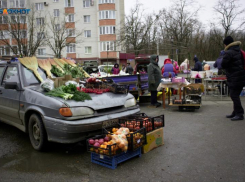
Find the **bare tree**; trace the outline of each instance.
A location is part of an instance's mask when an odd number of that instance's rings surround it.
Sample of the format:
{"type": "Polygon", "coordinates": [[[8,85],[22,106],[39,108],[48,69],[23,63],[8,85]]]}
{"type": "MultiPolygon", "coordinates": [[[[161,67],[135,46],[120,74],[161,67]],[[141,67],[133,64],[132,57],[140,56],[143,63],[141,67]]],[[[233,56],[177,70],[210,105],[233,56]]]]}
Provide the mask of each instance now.
{"type": "Polygon", "coordinates": [[[229,36],[227,35],[232,35],[237,31],[240,29],[240,30],[244,30],[245,21],[245,17],[241,15],[244,15],[245,9],[241,9],[241,6],[237,3],[240,1],[236,0],[219,0],[217,4],[215,5],[214,9],[218,16],[219,22],[222,27],[223,27],[224,31],[224,37],[229,36]],[[236,24],[238,25],[235,25],[236,22],[240,21],[236,24]]]}
{"type": "Polygon", "coordinates": [[[49,14],[50,23],[47,26],[47,31],[49,31],[48,35],[47,44],[53,52],[55,56],[55,57],[60,58],[62,57],[61,53],[64,48],[72,43],[77,43],[82,42],[81,36],[83,35],[83,30],[78,30],[72,27],[73,23],[69,23],[68,24],[66,15],[62,17],[64,18],[56,17],[52,16],[54,15],[49,14]]]}
{"type": "Polygon", "coordinates": [[[45,16],[41,16],[38,12],[34,10],[34,7],[32,7],[30,12],[26,15],[5,15],[1,17],[3,25],[0,26],[0,41],[2,45],[4,45],[10,49],[11,49],[14,54],[17,55],[19,54],[23,56],[34,56],[39,46],[43,44],[45,36],[45,16]]]}
{"type": "Polygon", "coordinates": [[[129,52],[129,50],[132,50],[137,56],[140,52],[140,50],[149,48],[150,42],[156,38],[153,34],[157,34],[156,33],[154,26],[157,22],[159,19],[160,14],[156,15],[156,14],[145,15],[143,10],[142,5],[137,2],[135,8],[131,9],[131,13],[127,16],[126,17],[125,24],[120,32],[121,36],[120,42],[124,42],[125,46],[129,52]]]}
{"type": "Polygon", "coordinates": [[[168,40],[172,39],[169,37],[172,37],[174,46],[178,49],[180,54],[182,49],[181,47],[185,47],[189,46],[190,43],[192,38],[193,33],[201,26],[197,18],[198,11],[200,10],[200,7],[195,8],[191,8],[196,10],[192,11],[189,11],[190,7],[196,6],[195,5],[195,1],[193,0],[174,0],[171,9],[168,10],[164,9],[162,11],[163,15],[161,20],[160,21],[160,27],[163,40],[168,40]]]}

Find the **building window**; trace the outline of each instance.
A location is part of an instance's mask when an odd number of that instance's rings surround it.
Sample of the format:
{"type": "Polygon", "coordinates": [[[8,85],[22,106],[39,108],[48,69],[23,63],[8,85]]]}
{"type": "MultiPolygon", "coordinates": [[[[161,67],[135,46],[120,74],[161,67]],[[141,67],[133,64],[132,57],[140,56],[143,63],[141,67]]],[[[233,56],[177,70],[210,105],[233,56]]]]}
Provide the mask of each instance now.
{"type": "Polygon", "coordinates": [[[55,24],[55,31],[59,31],[60,29],[60,24],[55,24]]]}
{"type": "Polygon", "coordinates": [[[86,38],[91,37],[91,30],[85,30],[84,33],[85,37],[88,37],[86,38]]]}
{"type": "Polygon", "coordinates": [[[73,7],[73,0],[65,0],[65,7],[73,7]]]}
{"type": "Polygon", "coordinates": [[[1,56],[10,55],[10,47],[6,46],[2,46],[1,48],[0,46],[0,54],[1,56]]]}
{"type": "Polygon", "coordinates": [[[9,0],[10,6],[10,8],[24,8],[25,6],[25,0],[9,0]]]}
{"type": "Polygon", "coordinates": [[[67,16],[67,22],[74,22],[74,14],[70,14],[68,15],[67,16]]]}
{"type": "Polygon", "coordinates": [[[21,38],[27,38],[27,31],[25,30],[21,30],[23,31],[20,31],[21,38]]]}
{"type": "Polygon", "coordinates": [[[0,31],[0,39],[9,39],[9,33],[6,31],[0,31]]]}
{"type": "Polygon", "coordinates": [[[38,32],[37,35],[37,39],[42,39],[40,40],[45,39],[45,35],[44,32],[38,32]]]}
{"type": "Polygon", "coordinates": [[[0,24],[8,24],[8,16],[0,16],[0,24]]]}
{"type": "Polygon", "coordinates": [[[44,48],[39,48],[38,51],[38,55],[42,55],[40,56],[46,55],[46,49],[44,48]]]}
{"type": "Polygon", "coordinates": [[[87,46],[86,48],[85,46],[85,54],[91,54],[92,52],[92,47],[91,46],[87,46]]]}
{"type": "Polygon", "coordinates": [[[108,42],[102,42],[100,43],[101,51],[115,51],[116,50],[116,46],[115,42],[111,41],[106,41],[108,42]]]}
{"type": "Polygon", "coordinates": [[[7,0],[0,0],[0,8],[3,8],[1,9],[6,8],[7,8],[7,0]]]}
{"type": "Polygon", "coordinates": [[[67,36],[70,37],[75,37],[75,29],[67,29],[67,36]]]}
{"type": "Polygon", "coordinates": [[[90,7],[90,0],[83,0],[83,7],[87,8],[90,7]]]}
{"type": "Polygon", "coordinates": [[[59,17],[59,9],[54,9],[54,17],[59,17]]]}
{"type": "Polygon", "coordinates": [[[115,11],[107,10],[109,11],[100,11],[99,14],[99,18],[102,19],[115,19],[115,11]]]}
{"type": "Polygon", "coordinates": [[[44,18],[36,18],[37,24],[38,25],[44,25],[44,18]]]}
{"type": "Polygon", "coordinates": [[[101,27],[100,28],[100,33],[101,35],[106,34],[115,34],[116,33],[115,28],[115,26],[103,26],[101,27]]]}
{"type": "Polygon", "coordinates": [[[75,53],[76,51],[76,45],[74,44],[70,44],[68,45],[67,46],[67,53],[75,53]]]}
{"type": "Polygon", "coordinates": [[[84,18],[84,23],[90,23],[90,15],[85,15],[84,18]]]}
{"type": "Polygon", "coordinates": [[[18,46],[12,46],[12,53],[17,55],[18,53],[18,46]]]}
{"type": "Polygon", "coordinates": [[[110,3],[115,3],[115,0],[99,0],[99,4],[110,3]]]}
{"type": "Polygon", "coordinates": [[[59,0],[53,0],[53,2],[59,2],[59,0]]]}
{"type": "Polygon", "coordinates": [[[36,6],[36,10],[43,10],[44,8],[44,3],[36,3],[35,6],[36,6]]]}

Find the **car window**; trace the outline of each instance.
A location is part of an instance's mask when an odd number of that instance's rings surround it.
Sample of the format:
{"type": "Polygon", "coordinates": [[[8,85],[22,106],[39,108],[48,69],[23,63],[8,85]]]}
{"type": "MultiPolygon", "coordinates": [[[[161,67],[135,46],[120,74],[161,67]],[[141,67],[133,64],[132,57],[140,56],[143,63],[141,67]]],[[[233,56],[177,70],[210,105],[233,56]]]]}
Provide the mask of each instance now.
{"type": "MultiPolygon", "coordinates": [[[[25,82],[25,86],[33,85],[38,84],[40,84],[41,83],[31,70],[28,69],[22,65],[23,69],[24,76],[25,82]]],[[[43,79],[44,81],[47,78],[45,73],[42,69],[38,68],[38,71],[40,75],[43,79]]]]}
{"type": "Polygon", "coordinates": [[[17,67],[13,67],[11,66],[10,68],[10,65],[7,69],[7,71],[5,73],[4,78],[2,84],[2,85],[6,82],[15,82],[19,83],[19,76],[17,67]]]}
{"type": "Polygon", "coordinates": [[[0,80],[1,78],[1,77],[3,73],[5,67],[0,67],[0,80]]]}

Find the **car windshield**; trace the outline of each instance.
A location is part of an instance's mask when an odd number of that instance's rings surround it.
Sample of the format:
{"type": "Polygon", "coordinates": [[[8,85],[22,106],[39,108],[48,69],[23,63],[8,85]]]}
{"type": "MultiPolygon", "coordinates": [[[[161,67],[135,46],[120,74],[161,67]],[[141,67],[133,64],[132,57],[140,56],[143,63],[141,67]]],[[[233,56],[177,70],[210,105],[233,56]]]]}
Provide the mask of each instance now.
{"type": "MultiPolygon", "coordinates": [[[[26,67],[22,65],[24,78],[25,86],[27,86],[39,84],[41,83],[31,70],[27,69],[26,67]]],[[[38,71],[40,75],[43,79],[44,81],[47,78],[45,73],[42,69],[38,67],[38,71]]]]}

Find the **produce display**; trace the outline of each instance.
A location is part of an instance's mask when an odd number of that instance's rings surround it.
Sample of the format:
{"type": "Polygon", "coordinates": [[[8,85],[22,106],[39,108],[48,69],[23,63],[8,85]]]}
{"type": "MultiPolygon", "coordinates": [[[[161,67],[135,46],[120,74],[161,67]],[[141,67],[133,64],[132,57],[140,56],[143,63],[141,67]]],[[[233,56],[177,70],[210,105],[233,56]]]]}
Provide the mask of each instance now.
{"type": "Polygon", "coordinates": [[[163,127],[164,125],[164,115],[156,117],[148,117],[136,115],[128,118],[123,118],[119,119],[119,124],[120,122],[121,127],[127,127],[132,131],[136,131],[142,128],[146,128],[146,132],[150,132],[160,127],[163,127]]]}
{"type": "Polygon", "coordinates": [[[65,72],[63,72],[54,65],[52,65],[51,73],[56,76],[59,77],[61,77],[67,75],[72,75],[73,78],[83,78],[84,76],[83,71],[82,73],[78,67],[74,67],[68,64],[63,64],[63,71],[65,72]]]}
{"type": "Polygon", "coordinates": [[[61,71],[61,69],[59,69],[57,65],[52,65],[51,72],[54,76],[59,77],[60,77],[64,76],[64,72],[61,71]]]}
{"type": "MultiPolygon", "coordinates": [[[[138,148],[142,147],[146,142],[146,129],[144,128],[139,128],[139,130],[134,130],[127,127],[123,127],[119,128],[105,128],[103,129],[105,133],[113,135],[124,134],[125,134],[128,142],[128,149],[131,150],[136,150],[138,148]],[[129,131],[129,132],[127,135],[123,130],[122,132],[121,128],[125,128],[127,129],[126,132],[129,131]]],[[[120,126],[119,123],[118,126],[120,126]]]]}
{"type": "Polygon", "coordinates": [[[89,94],[82,92],[77,91],[77,87],[75,85],[71,84],[70,84],[66,86],[61,86],[52,90],[47,93],[46,94],[46,95],[55,97],[59,97],[64,99],[67,100],[71,99],[77,101],[82,101],[82,102],[86,100],[92,100],[91,96],[89,94]]]}

